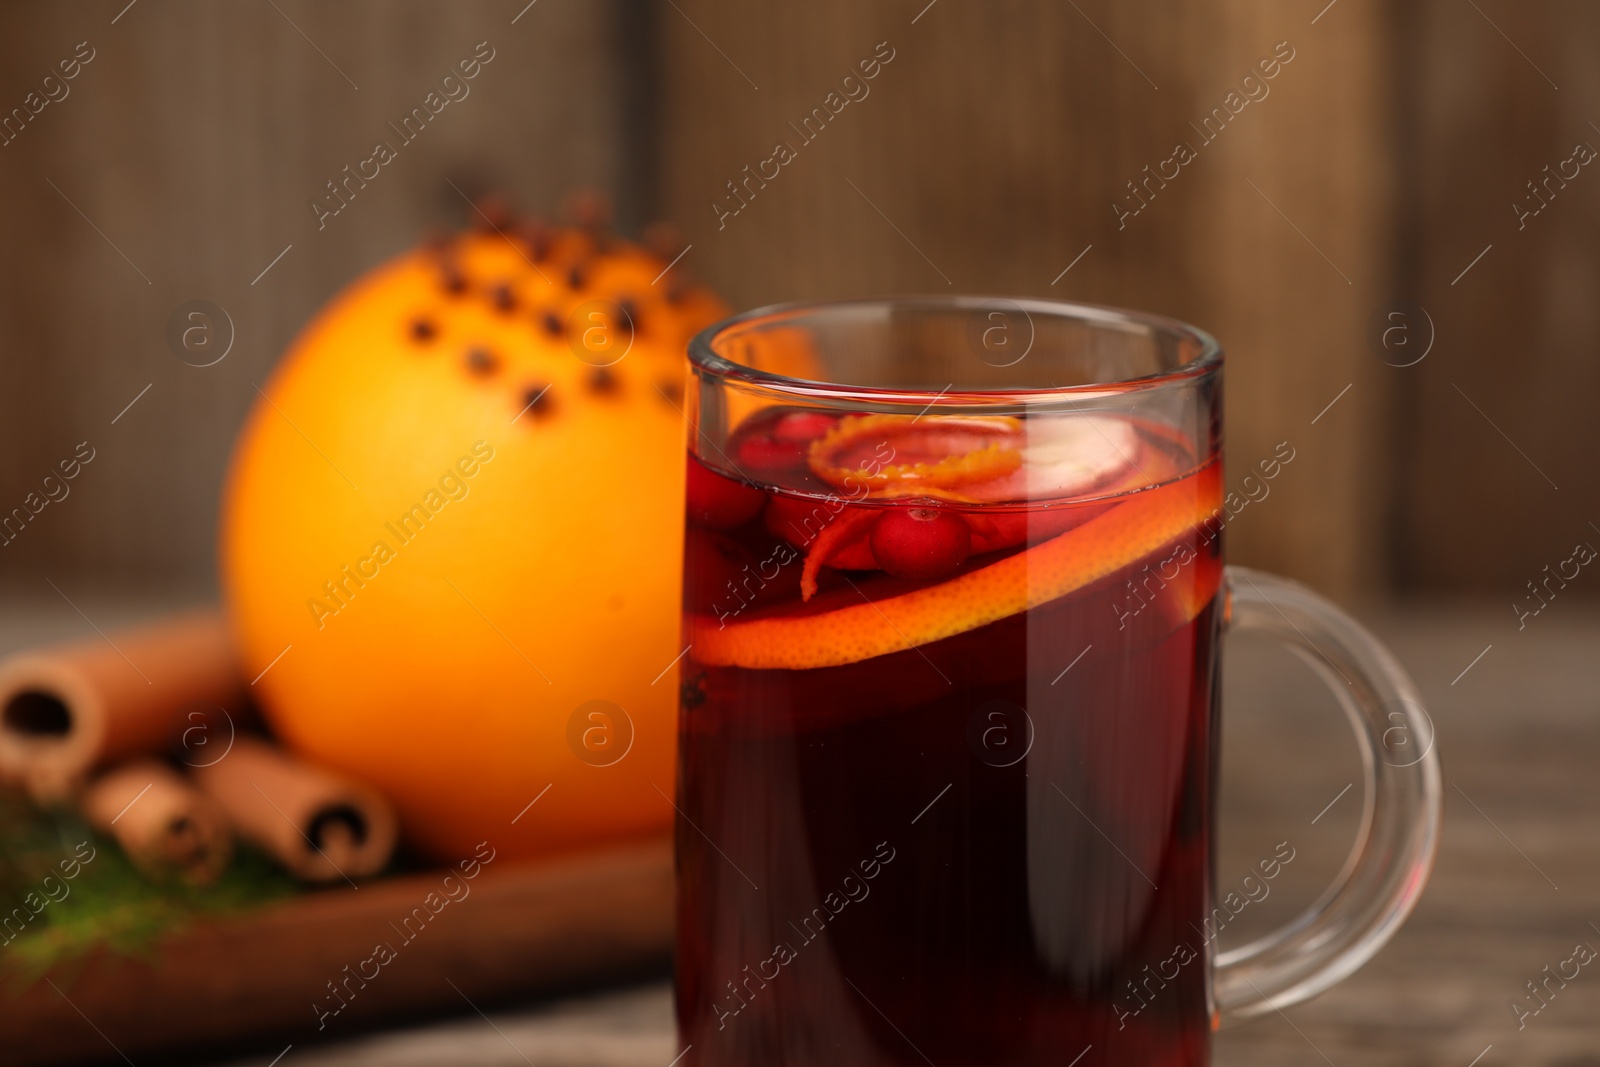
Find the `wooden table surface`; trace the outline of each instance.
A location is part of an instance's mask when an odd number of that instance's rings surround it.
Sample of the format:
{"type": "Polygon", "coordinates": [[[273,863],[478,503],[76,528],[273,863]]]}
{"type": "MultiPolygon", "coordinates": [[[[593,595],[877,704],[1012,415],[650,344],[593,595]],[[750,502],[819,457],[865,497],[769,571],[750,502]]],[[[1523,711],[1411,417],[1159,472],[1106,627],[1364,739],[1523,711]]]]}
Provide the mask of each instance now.
{"type": "MultiPolygon", "coordinates": [[[[1215,1044],[1218,1067],[1324,1063],[1373,1067],[1468,1064],[1573,1067],[1600,1065],[1600,967],[1586,967],[1520,1028],[1509,1003],[1525,999],[1524,984],[1569,957],[1580,941],[1600,948],[1600,614],[1557,603],[1519,632],[1510,606],[1486,605],[1358,612],[1393,648],[1419,685],[1436,725],[1445,774],[1445,833],[1431,885],[1408,924],[1376,959],[1323,997],[1220,1034],[1215,1044]]],[[[1275,649],[1240,638],[1229,643],[1218,882],[1234,881],[1283,840],[1297,850],[1267,898],[1244,912],[1222,941],[1232,945],[1300,911],[1341,865],[1355,832],[1358,790],[1340,792],[1360,775],[1355,747],[1331,698],[1318,692],[1305,668],[1275,649]]],[[[454,1019],[357,1038],[325,1049],[289,1049],[280,1067],[364,1067],[381,1064],[666,1067],[678,1053],[665,982],[516,1008],[463,1009],[454,1019]]],[[[24,632],[0,621],[0,647],[40,637],[37,621],[24,632]]],[[[230,1063],[231,1067],[269,1067],[281,1046],[230,1063]]]]}

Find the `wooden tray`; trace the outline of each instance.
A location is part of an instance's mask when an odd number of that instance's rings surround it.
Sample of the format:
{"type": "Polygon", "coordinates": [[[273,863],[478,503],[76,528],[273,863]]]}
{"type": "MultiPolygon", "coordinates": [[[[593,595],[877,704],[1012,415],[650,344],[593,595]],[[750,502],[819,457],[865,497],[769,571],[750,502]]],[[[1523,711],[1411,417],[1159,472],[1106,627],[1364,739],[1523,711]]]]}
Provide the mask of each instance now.
{"type": "Polygon", "coordinates": [[[404,918],[440,889],[445,870],[398,877],[345,889],[320,891],[227,919],[198,922],[164,939],[148,960],[102,953],[52,973],[20,992],[0,992],[0,1060],[15,1067],[140,1059],[156,1052],[169,1064],[178,1052],[246,1051],[273,1056],[291,1043],[299,1049],[411,1016],[458,1011],[665,969],[671,951],[673,886],[670,842],[661,840],[538,864],[483,868],[465,897],[442,907],[427,923],[400,930],[404,918]],[[380,942],[392,946],[394,956],[384,964],[368,963],[380,942]],[[336,1014],[320,1015],[340,1005],[328,983],[339,986],[346,1005],[336,1014]]]}

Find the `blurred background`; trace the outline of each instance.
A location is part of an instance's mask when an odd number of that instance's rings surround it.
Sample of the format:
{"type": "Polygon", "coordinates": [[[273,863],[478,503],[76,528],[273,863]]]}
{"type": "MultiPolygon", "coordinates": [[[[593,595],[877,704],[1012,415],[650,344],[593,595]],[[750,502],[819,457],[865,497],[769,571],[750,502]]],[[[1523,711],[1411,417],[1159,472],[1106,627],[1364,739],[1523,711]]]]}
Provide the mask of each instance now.
{"type": "Polygon", "coordinates": [[[6,344],[0,405],[0,501],[17,504],[59,458],[85,439],[102,455],[72,501],[5,547],[0,574],[28,586],[41,566],[80,583],[212,584],[214,515],[229,442],[275,360],[310,315],[355,274],[412,245],[429,228],[465,224],[468,196],[499,189],[526,211],[549,213],[574,186],[611,193],[624,231],[668,219],[693,247],[681,262],[738,308],[780,300],[938,290],[1054,296],[1157,310],[1209,328],[1228,348],[1228,441],[1239,472],[1286,440],[1298,461],[1232,529],[1232,558],[1297,576],[1334,595],[1484,593],[1503,600],[1586,536],[1598,472],[1572,436],[1599,389],[1595,200],[1573,155],[1576,144],[1594,143],[1593,5],[1401,2],[1122,4],[781,4],[588,2],[519,4],[139,2],[133,6],[11,3],[3,11],[1,104],[12,109],[82,43],[93,55],[62,100],[7,128],[0,162],[6,278],[0,294],[6,344]],[[497,54],[470,91],[320,229],[313,205],[480,40],[497,54]],[[226,360],[202,369],[177,361],[165,338],[169,314],[194,298],[225,308],[237,335],[226,360]],[[809,143],[795,130],[882,41],[895,58],[809,143]],[[802,147],[739,213],[728,182],[745,181],[783,139],[802,147]],[[1293,57],[1271,78],[1240,85],[1274,50],[1293,57]],[[1197,156],[1178,167],[1179,141],[1197,156]]]}
{"type": "MultiPolygon", "coordinates": [[[[1600,544],[1599,474],[1588,432],[1600,390],[1600,178],[1587,169],[1600,146],[1600,7],[1571,0],[1217,0],[1173,4],[1142,0],[836,0],[756,4],[717,0],[497,0],[491,3],[119,0],[69,5],[23,0],[0,11],[0,514],[19,504],[82,441],[96,453],[70,491],[0,549],[9,647],[79,626],[57,593],[126,605],[214,598],[216,506],[233,437],[287,343],[353,277],[437,230],[471,223],[470,198],[495,190],[525,211],[550,214],[578,186],[609,193],[624,234],[667,220],[682,234],[683,266],[740,310],[768,302],[898,292],[977,292],[1064,298],[1152,310],[1202,325],[1225,344],[1230,485],[1284,441],[1296,458],[1229,527],[1231,560],[1288,574],[1361,611],[1397,647],[1434,705],[1451,782],[1445,861],[1418,918],[1376,968],[1387,984],[1332,996],[1222,1048],[1269,1063],[1361,1054],[1368,1063],[1498,1062],[1590,1063],[1600,979],[1574,983],[1525,1033],[1505,1004],[1589,931],[1596,799],[1584,761],[1600,752],[1592,664],[1599,579],[1580,577],[1534,603],[1531,588],[1583,543],[1600,544]],[[480,41],[495,53],[479,78],[334,216],[314,205],[480,41]],[[195,299],[221,307],[234,333],[226,358],[202,368],[175,357],[168,321],[195,299]],[[24,101],[74,56],[82,68],[37,114],[24,101]],[[842,79],[876,54],[881,72],[841,107],[842,79]],[[798,148],[776,177],[748,182],[782,141],[798,148]]],[[[1305,822],[1357,769],[1332,715],[1301,700],[1287,720],[1262,686],[1244,694],[1234,672],[1228,810],[1269,838],[1328,833],[1324,858],[1301,868],[1304,904],[1338,867],[1356,812],[1305,822]],[[1286,754],[1261,776],[1260,752],[1286,754]]],[[[1262,845],[1230,842],[1242,870],[1262,845]]]]}

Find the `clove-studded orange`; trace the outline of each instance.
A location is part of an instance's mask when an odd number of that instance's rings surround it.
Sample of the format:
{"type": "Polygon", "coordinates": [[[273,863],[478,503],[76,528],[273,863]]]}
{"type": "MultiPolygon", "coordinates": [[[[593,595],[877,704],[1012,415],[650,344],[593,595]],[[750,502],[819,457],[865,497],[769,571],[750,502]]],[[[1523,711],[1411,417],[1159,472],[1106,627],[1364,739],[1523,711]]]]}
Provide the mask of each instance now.
{"type": "Polygon", "coordinates": [[[444,862],[469,855],[481,841],[512,857],[564,853],[670,826],[683,494],[682,403],[687,339],[726,312],[715,297],[665,267],[674,250],[656,254],[588,228],[495,228],[454,236],[401,256],[351,284],[304,330],[262,391],[237,444],[225,492],[219,560],[245,676],[273,731],[295,751],[373,784],[396,803],[408,841],[421,853],[444,862]]]}

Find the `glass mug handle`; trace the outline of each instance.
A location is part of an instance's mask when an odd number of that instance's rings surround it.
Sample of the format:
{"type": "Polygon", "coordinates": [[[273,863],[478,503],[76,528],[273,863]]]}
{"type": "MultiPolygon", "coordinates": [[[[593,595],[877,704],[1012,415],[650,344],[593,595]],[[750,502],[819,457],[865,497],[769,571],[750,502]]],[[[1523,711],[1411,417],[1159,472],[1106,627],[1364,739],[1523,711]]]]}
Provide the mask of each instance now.
{"type": "Polygon", "coordinates": [[[1339,609],[1298,583],[1243,567],[1229,566],[1225,572],[1224,632],[1250,631],[1274,636],[1310,664],[1335,692],[1355,731],[1365,775],[1363,812],[1356,840],[1341,872],[1319,900],[1287,926],[1248,944],[1218,954],[1213,975],[1214,1005],[1219,1023],[1237,1021],[1303,1001],[1329,988],[1359,968],[1390,939],[1415,905],[1426,882],[1439,840],[1442,811],[1441,778],[1432,724],[1404,670],[1373,636],[1339,609]]]}

